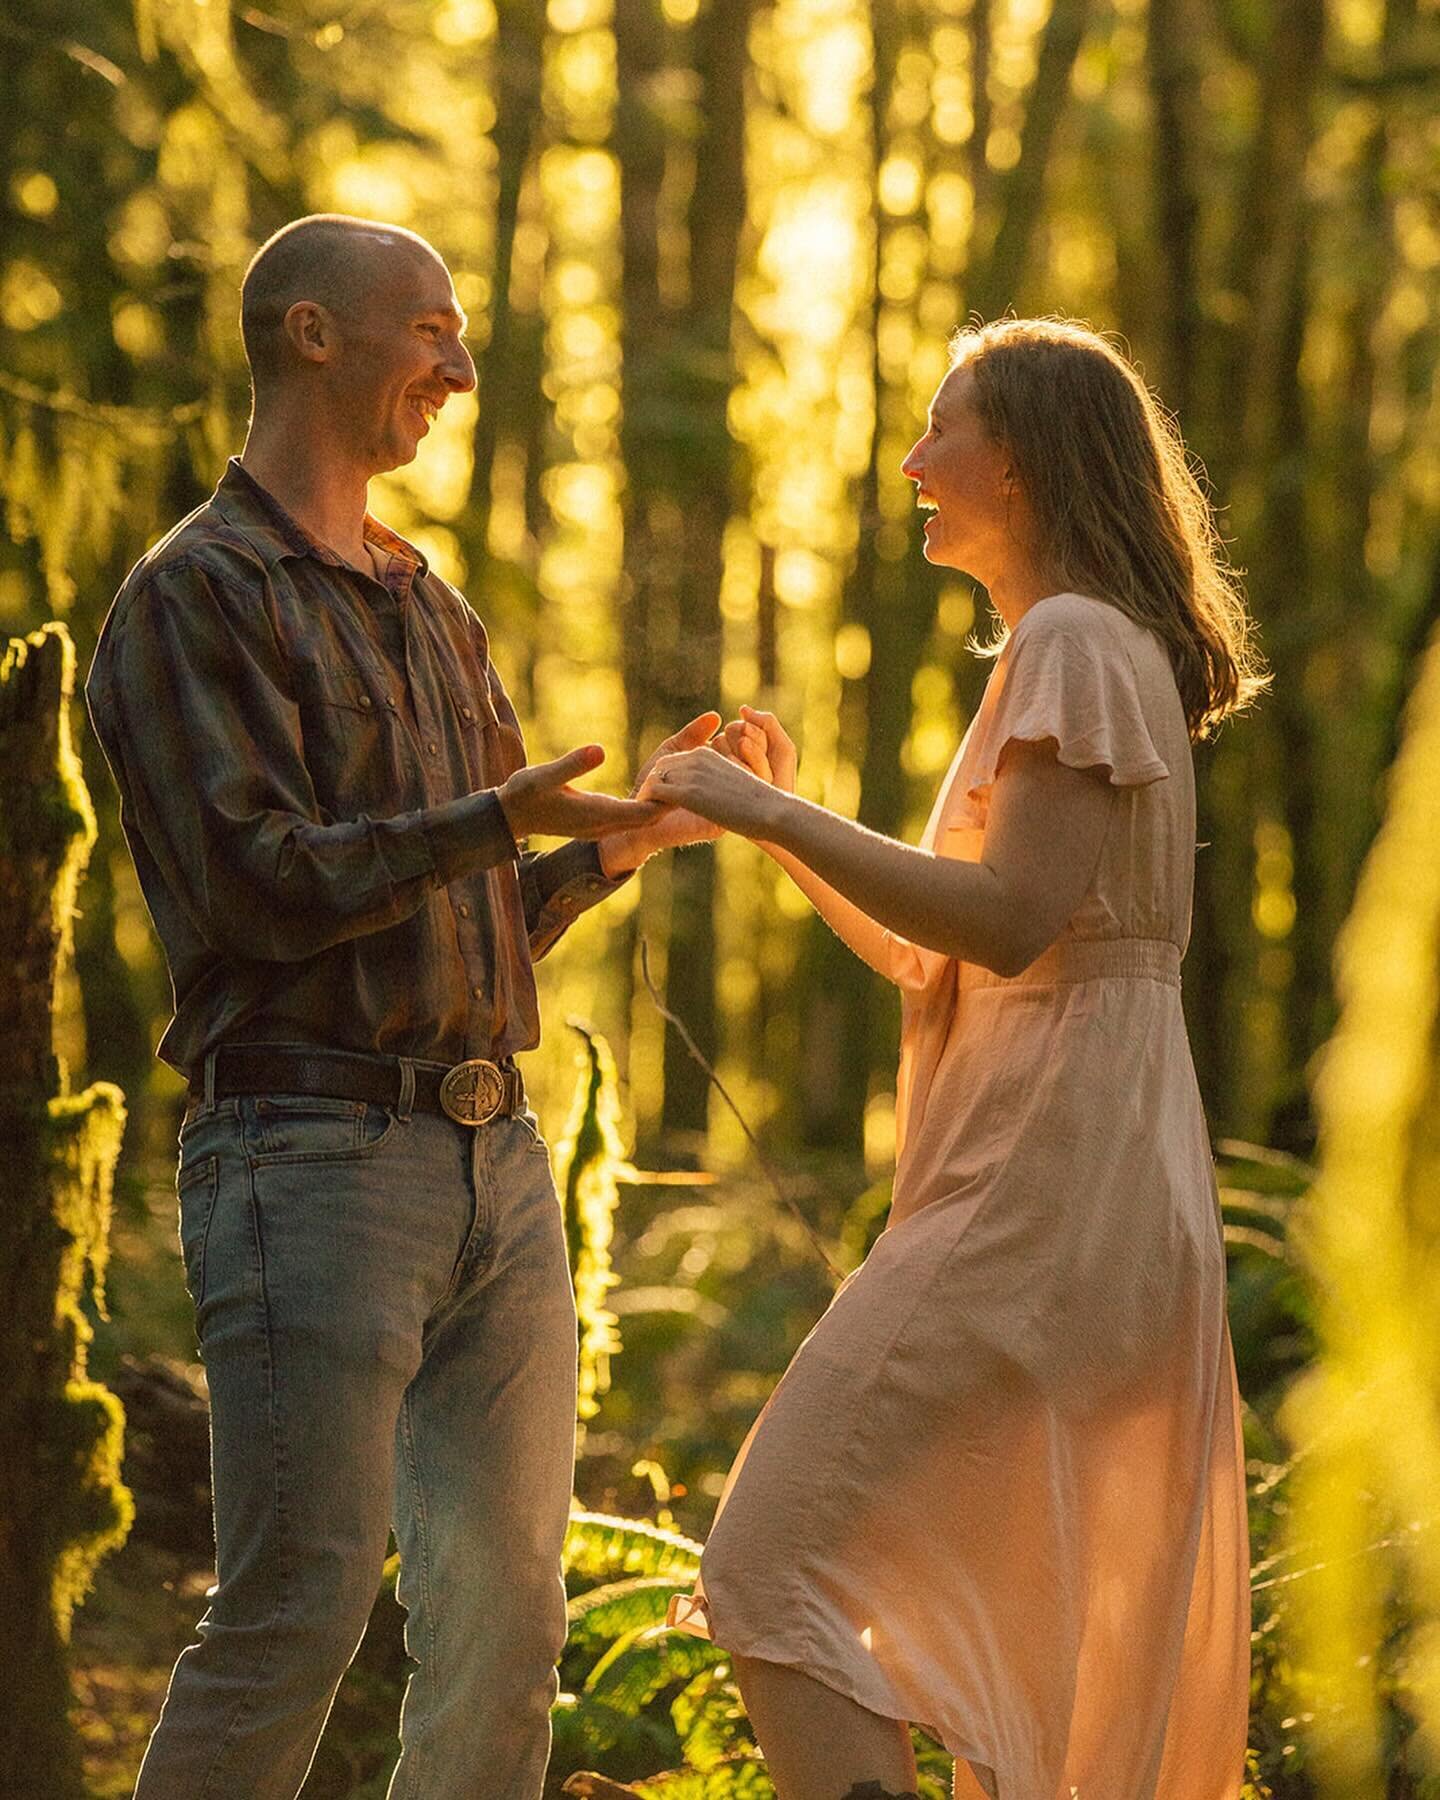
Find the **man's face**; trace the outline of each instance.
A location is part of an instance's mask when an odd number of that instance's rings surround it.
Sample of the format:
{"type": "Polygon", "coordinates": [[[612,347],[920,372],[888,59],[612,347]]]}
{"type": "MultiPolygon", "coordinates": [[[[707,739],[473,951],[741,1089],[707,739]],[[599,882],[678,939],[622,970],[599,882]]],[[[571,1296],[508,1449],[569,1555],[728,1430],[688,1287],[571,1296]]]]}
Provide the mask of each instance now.
{"type": "Polygon", "coordinates": [[[330,399],[351,452],[369,476],[410,463],[436,414],[452,394],[472,391],[476,384],[474,363],[461,337],[467,324],[448,272],[439,258],[407,240],[387,240],[367,248],[367,264],[351,298],[336,313],[339,352],[328,364],[330,399]]]}

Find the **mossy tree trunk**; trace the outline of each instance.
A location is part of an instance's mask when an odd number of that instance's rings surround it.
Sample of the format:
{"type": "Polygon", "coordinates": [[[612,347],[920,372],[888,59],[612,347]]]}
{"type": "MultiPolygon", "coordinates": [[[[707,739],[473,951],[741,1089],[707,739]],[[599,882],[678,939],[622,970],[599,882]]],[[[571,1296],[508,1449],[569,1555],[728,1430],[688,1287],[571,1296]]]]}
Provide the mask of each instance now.
{"type": "Polygon", "coordinates": [[[0,1663],[7,1671],[5,1706],[0,1711],[0,1768],[19,1776],[30,1800],[76,1800],[83,1794],[78,1749],[68,1725],[69,1688],[65,1649],[71,1616],[103,1554],[124,1539],[133,1508],[120,1478],[124,1418],[116,1398],[85,1375],[90,1328],[81,1306],[88,1289],[102,1306],[112,1175],[124,1123],[123,1096],[109,1083],[73,1095],[53,1050],[53,1010],[58,970],[69,951],[76,888],[95,836],[94,817],[70,739],[68,717],[74,686],[75,650],[63,626],[50,624],[25,639],[11,640],[0,666],[0,927],[9,978],[0,987],[0,1140],[9,1173],[0,1200],[0,1554],[5,1590],[0,1612],[0,1663]]]}

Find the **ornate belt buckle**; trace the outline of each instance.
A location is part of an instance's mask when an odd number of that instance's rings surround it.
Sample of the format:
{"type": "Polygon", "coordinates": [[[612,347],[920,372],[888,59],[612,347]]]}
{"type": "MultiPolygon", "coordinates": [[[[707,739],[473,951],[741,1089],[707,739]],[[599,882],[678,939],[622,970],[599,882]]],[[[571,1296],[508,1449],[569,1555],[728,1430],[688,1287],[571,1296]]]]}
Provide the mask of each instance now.
{"type": "Polygon", "coordinates": [[[453,1066],[442,1078],[439,1090],[440,1103],[445,1113],[458,1124],[475,1127],[487,1124],[499,1113],[505,1101],[505,1083],[503,1073],[495,1063],[484,1059],[470,1059],[453,1066]]]}

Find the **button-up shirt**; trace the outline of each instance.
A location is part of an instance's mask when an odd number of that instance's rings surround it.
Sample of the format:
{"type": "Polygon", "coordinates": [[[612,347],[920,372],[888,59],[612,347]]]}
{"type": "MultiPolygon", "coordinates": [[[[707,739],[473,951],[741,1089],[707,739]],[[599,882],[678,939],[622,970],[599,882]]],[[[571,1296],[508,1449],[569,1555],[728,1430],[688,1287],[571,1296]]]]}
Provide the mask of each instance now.
{"type": "Polygon", "coordinates": [[[461,594],[432,572],[416,548],[369,516],[363,531],[376,571],[358,571],[312,537],[233,459],[212,498],[152,549],[128,575],[106,619],[85,689],[91,717],[121,794],[121,821],[170,970],[175,1011],[157,1054],[194,1079],[207,1051],[223,1043],[297,1043],[447,1062],[512,1054],[539,1042],[539,1015],[532,966],[580,912],[610,891],[594,845],[575,842],[541,855],[518,853],[495,789],[526,760],[517,717],[490,659],[486,630],[461,594]]]}

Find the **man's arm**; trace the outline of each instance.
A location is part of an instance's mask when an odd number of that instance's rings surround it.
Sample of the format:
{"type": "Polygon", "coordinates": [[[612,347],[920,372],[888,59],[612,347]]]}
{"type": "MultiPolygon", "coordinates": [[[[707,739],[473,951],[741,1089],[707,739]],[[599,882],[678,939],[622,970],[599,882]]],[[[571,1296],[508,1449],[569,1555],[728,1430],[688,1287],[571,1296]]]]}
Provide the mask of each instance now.
{"type": "MultiPolygon", "coordinates": [[[[139,830],[164,879],[205,940],[222,953],[253,960],[296,961],[409,918],[436,886],[516,859],[515,837],[497,788],[386,818],[331,819],[320,806],[304,758],[300,718],[286,663],[257,593],[237,594],[193,562],[166,567],[125,599],[104,636],[86,687],[92,719],[120,787],[128,825],[139,830]]],[[[540,769],[530,771],[521,809],[525,829],[564,829],[573,807],[554,805],[555,786],[540,769]]],[[[592,835],[616,820],[604,810],[592,835]]],[[[574,796],[592,807],[607,797],[574,796]]]]}

